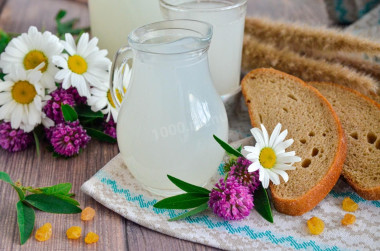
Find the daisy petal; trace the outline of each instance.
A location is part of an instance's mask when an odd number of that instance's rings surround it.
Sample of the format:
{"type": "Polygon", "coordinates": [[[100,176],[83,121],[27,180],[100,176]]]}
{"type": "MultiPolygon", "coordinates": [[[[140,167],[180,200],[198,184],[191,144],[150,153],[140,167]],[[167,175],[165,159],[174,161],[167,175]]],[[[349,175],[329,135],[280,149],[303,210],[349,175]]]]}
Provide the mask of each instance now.
{"type": "Polygon", "coordinates": [[[288,175],[285,171],[276,169],[273,169],[272,171],[277,174],[281,176],[283,179],[285,183],[289,180],[289,176],[288,175]]]}
{"type": "Polygon", "coordinates": [[[263,188],[266,188],[264,189],[268,188],[269,184],[269,176],[267,172],[264,169],[262,172],[260,168],[259,179],[262,183],[263,188]]]}
{"type": "Polygon", "coordinates": [[[281,142],[284,141],[284,140],[286,137],[288,133],[288,132],[287,130],[283,130],[285,131],[281,132],[279,136],[277,137],[273,143],[273,145],[276,145],[281,142]]]}
{"type": "Polygon", "coordinates": [[[59,67],[66,69],[68,68],[68,65],[66,60],[61,56],[53,56],[52,58],[52,62],[59,67]]]}
{"type": "Polygon", "coordinates": [[[260,146],[264,146],[265,143],[264,138],[261,131],[257,128],[253,128],[250,130],[252,134],[255,139],[257,145],[258,144],[260,146]]]}
{"type": "Polygon", "coordinates": [[[254,172],[258,170],[258,168],[259,170],[261,166],[259,162],[255,162],[251,164],[248,168],[248,172],[254,172]]]}
{"type": "Polygon", "coordinates": [[[264,125],[262,124],[261,123],[262,135],[263,133],[264,142],[265,146],[269,146],[269,136],[267,131],[264,125]]]}
{"type": "Polygon", "coordinates": [[[292,139],[288,139],[288,140],[281,142],[274,146],[273,145],[273,150],[277,153],[281,153],[285,152],[285,149],[289,147],[289,146],[293,144],[294,140],[292,139]]]}
{"type": "Polygon", "coordinates": [[[247,146],[242,150],[249,152],[244,155],[248,158],[258,158],[260,153],[260,148],[256,147],[251,147],[253,146],[247,147],[247,146]]]}
{"type": "Polygon", "coordinates": [[[70,33],[66,33],[65,36],[65,41],[62,41],[64,46],[66,50],[70,55],[74,55],[76,52],[76,47],[75,42],[72,35],[70,33]]]}
{"type": "Polygon", "coordinates": [[[267,175],[268,173],[269,178],[275,185],[279,185],[280,184],[280,180],[278,175],[270,170],[267,170],[267,175]]]}
{"type": "Polygon", "coordinates": [[[55,79],[59,81],[62,81],[65,77],[66,76],[70,74],[70,71],[67,69],[63,69],[59,71],[58,71],[56,75],[55,74],[55,79]]]}
{"type": "Polygon", "coordinates": [[[291,163],[300,162],[301,160],[301,158],[297,156],[286,156],[284,157],[278,157],[277,160],[279,163],[291,163]]]}
{"type": "Polygon", "coordinates": [[[85,51],[88,44],[89,38],[89,34],[87,33],[83,33],[80,38],[77,46],[77,52],[79,55],[83,55],[85,51]]]}
{"type": "Polygon", "coordinates": [[[281,125],[279,122],[274,129],[270,137],[269,144],[268,146],[273,148],[274,147],[274,143],[276,139],[279,135],[281,130],[281,125]]]}
{"type": "Polygon", "coordinates": [[[290,170],[295,170],[296,168],[295,166],[284,164],[276,164],[274,167],[274,169],[279,170],[285,170],[283,171],[290,170]]]}
{"type": "Polygon", "coordinates": [[[0,94],[0,106],[5,104],[11,101],[12,100],[12,96],[11,96],[10,92],[3,92],[1,93],[0,94]]]}
{"type": "Polygon", "coordinates": [[[20,124],[23,117],[26,116],[27,116],[27,114],[23,114],[22,109],[23,111],[23,109],[22,105],[17,105],[11,114],[11,124],[12,128],[16,129],[20,128],[20,124]]]}

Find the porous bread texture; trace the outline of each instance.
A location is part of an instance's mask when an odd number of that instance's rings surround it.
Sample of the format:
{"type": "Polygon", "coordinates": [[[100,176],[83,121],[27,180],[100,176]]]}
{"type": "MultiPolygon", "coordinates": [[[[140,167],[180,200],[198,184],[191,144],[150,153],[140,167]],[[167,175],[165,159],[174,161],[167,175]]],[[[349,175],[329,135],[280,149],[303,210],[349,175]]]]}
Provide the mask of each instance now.
{"type": "Polygon", "coordinates": [[[339,117],[345,132],[347,140],[347,156],[343,168],[342,174],[347,181],[360,196],[368,200],[380,200],[380,105],[354,90],[331,83],[311,82],[310,84],[316,88],[322,93],[332,105],[339,117]]]}
{"type": "Polygon", "coordinates": [[[295,151],[297,156],[301,157],[302,161],[294,164],[295,170],[287,171],[290,180],[286,183],[282,181],[278,186],[270,184],[271,195],[277,211],[290,215],[301,215],[315,207],[328,193],[336,183],[341,173],[346,151],[346,146],[344,134],[338,118],[327,100],[314,88],[306,84],[302,80],[282,72],[271,69],[256,69],[247,74],[242,81],[242,90],[249,112],[253,128],[263,123],[270,133],[278,123],[282,123],[283,129],[288,129],[288,138],[294,138],[294,142],[286,151],[295,151]]]}

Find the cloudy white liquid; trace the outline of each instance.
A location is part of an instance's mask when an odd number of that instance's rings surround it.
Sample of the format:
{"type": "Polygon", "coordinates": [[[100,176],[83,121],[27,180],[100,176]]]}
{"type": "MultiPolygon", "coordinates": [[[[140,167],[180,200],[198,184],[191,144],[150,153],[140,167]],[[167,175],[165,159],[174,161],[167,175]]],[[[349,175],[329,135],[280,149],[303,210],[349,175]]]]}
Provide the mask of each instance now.
{"type": "Polygon", "coordinates": [[[228,10],[218,11],[212,10],[217,8],[219,9],[224,7],[231,6],[231,2],[227,0],[226,1],[208,2],[202,2],[194,1],[176,5],[176,8],[172,9],[161,7],[161,11],[166,19],[193,19],[207,22],[213,25],[213,36],[209,52],[209,57],[211,74],[216,88],[220,95],[231,93],[239,87],[240,77],[242,49],[246,6],[228,10]],[[186,11],[179,11],[175,9],[183,9],[186,11]]]}
{"type": "Polygon", "coordinates": [[[102,49],[107,49],[109,53],[108,57],[112,59],[114,55],[120,47],[125,46],[127,43],[128,34],[134,29],[149,23],[155,22],[162,19],[159,7],[158,0],[89,0],[89,6],[91,29],[92,35],[99,38],[99,47],[102,49]]]}
{"type": "Polygon", "coordinates": [[[155,193],[166,195],[175,194],[181,191],[168,180],[166,175],[168,174],[196,185],[203,186],[215,173],[223,157],[224,151],[215,141],[211,135],[215,134],[224,140],[227,140],[228,127],[226,113],[220,98],[212,85],[206,53],[181,54],[182,51],[189,51],[192,47],[197,48],[202,46],[199,40],[192,38],[186,38],[174,42],[164,43],[165,39],[160,42],[156,40],[150,46],[144,45],[144,50],[155,53],[136,52],[133,65],[131,83],[119,114],[117,126],[118,143],[122,157],[134,177],[147,188],[155,193]],[[156,53],[176,52],[177,54],[169,56],[156,53]]]}

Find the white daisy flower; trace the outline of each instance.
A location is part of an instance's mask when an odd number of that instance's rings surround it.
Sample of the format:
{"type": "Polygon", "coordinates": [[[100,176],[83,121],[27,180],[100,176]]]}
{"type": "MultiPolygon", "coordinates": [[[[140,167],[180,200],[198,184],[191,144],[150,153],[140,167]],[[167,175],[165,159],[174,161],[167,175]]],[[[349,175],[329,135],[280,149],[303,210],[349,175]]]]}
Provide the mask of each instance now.
{"type": "Polygon", "coordinates": [[[245,146],[244,149],[247,152],[245,157],[249,160],[253,162],[248,169],[249,172],[253,172],[259,169],[259,179],[262,183],[263,187],[266,188],[269,186],[269,181],[272,181],[276,185],[280,185],[280,180],[279,176],[283,177],[284,182],[287,182],[289,178],[285,170],[294,170],[293,162],[300,162],[302,158],[295,156],[295,151],[289,152],[285,152],[285,149],[289,147],[293,143],[294,139],[283,140],[286,138],[288,131],[286,130],[280,133],[281,129],[281,124],[279,123],[274,129],[270,138],[265,127],[261,125],[262,130],[256,128],[250,129],[256,141],[256,145],[254,147],[250,146],[245,146]]]}
{"type": "MultiPolygon", "coordinates": [[[[0,119],[11,123],[12,128],[16,129],[20,128],[27,132],[32,131],[43,119],[44,124],[51,126],[51,121],[45,118],[45,114],[42,112],[42,108],[45,103],[51,96],[45,96],[45,90],[40,83],[43,74],[38,70],[42,67],[39,67],[33,70],[25,71],[24,69],[17,67],[12,67],[10,73],[5,76],[5,81],[0,81],[0,119]]],[[[43,67],[43,63],[39,66],[43,67]]]]}
{"type": "MultiPolygon", "coordinates": [[[[88,100],[88,105],[91,106],[91,109],[96,112],[100,110],[104,114],[108,114],[107,119],[107,123],[109,121],[111,114],[114,121],[117,122],[118,111],[112,98],[108,81],[101,86],[92,88],[91,91],[91,96],[88,100]]],[[[118,84],[115,85],[120,85],[121,82],[123,87],[123,92],[125,93],[129,84],[131,72],[127,64],[125,66],[115,70],[114,77],[114,82],[118,84]]],[[[122,103],[122,96],[120,90],[116,89],[115,91],[119,102],[122,103]]]]}
{"type": "Polygon", "coordinates": [[[97,47],[98,39],[93,37],[89,42],[89,33],[85,33],[80,37],[77,46],[71,34],[66,34],[65,37],[66,41],[61,41],[67,53],[62,54],[58,56],[53,56],[53,63],[62,68],[55,76],[55,77],[58,82],[62,82],[62,88],[67,89],[71,86],[76,87],[80,95],[89,98],[90,96],[90,90],[91,86],[95,86],[100,87],[103,83],[108,81],[109,72],[108,71],[111,61],[106,57],[107,53],[107,50],[101,50],[97,47]]]}
{"type": "Polygon", "coordinates": [[[40,70],[42,74],[41,81],[41,85],[51,91],[56,88],[54,76],[58,72],[58,68],[52,63],[52,57],[55,55],[59,55],[63,50],[63,45],[61,45],[58,38],[47,31],[42,33],[38,31],[36,27],[32,26],[28,29],[28,33],[24,33],[16,38],[12,39],[1,56],[0,61],[0,66],[4,73],[10,73],[12,66],[20,67],[25,70],[30,70],[35,68],[42,63],[46,63],[40,70]]]}

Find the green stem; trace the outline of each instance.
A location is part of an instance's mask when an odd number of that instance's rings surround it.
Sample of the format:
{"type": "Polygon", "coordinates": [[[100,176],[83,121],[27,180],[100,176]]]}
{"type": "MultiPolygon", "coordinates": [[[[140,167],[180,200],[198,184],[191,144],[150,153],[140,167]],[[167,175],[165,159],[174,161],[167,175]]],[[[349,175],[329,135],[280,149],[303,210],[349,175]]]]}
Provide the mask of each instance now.
{"type": "Polygon", "coordinates": [[[22,189],[27,191],[31,193],[37,194],[41,194],[42,192],[38,189],[40,188],[35,188],[35,189],[29,186],[30,187],[22,187],[22,189]]]}

